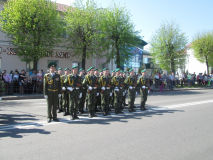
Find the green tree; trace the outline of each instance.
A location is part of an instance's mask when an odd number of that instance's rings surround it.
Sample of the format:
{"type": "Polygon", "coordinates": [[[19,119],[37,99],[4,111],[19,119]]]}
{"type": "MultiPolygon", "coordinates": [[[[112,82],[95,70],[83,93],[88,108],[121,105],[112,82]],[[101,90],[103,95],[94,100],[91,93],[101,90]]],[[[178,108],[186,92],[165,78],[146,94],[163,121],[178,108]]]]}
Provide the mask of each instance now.
{"type": "Polygon", "coordinates": [[[207,31],[200,33],[199,31],[195,36],[191,46],[194,51],[194,55],[197,60],[201,62],[206,64],[207,69],[207,73],[209,73],[209,66],[213,66],[213,31],[207,31]]]}
{"type": "Polygon", "coordinates": [[[100,36],[100,32],[97,28],[100,20],[98,14],[99,10],[96,3],[92,0],[87,0],[86,5],[83,4],[83,0],[76,0],[74,3],[65,13],[66,29],[68,37],[67,40],[67,48],[70,48],[74,50],[74,55],[78,58],[82,59],[82,67],[85,68],[86,58],[90,58],[92,56],[100,57],[103,51],[103,48],[99,46],[101,46],[100,36]]]}
{"type": "Polygon", "coordinates": [[[127,11],[125,7],[120,7],[120,6],[113,3],[113,5],[101,11],[100,16],[102,17],[99,25],[101,33],[101,40],[105,40],[101,47],[106,51],[105,55],[108,63],[111,59],[115,59],[115,63],[116,63],[118,68],[122,65],[120,64],[125,64],[128,60],[132,58],[133,54],[132,51],[132,47],[137,46],[140,42],[139,31],[135,31],[135,28],[133,22],[131,21],[131,17],[129,12],[127,11]]]}
{"type": "Polygon", "coordinates": [[[153,61],[155,64],[159,64],[160,68],[166,70],[175,72],[175,68],[176,69],[184,65],[186,62],[187,55],[186,53],[187,37],[186,39],[185,33],[182,33],[179,26],[176,22],[172,21],[170,22],[165,22],[161,24],[160,28],[156,31],[152,37],[150,44],[151,45],[150,52],[153,57],[153,61]]]}
{"type": "Polygon", "coordinates": [[[53,49],[54,46],[60,42],[59,36],[61,31],[60,18],[59,12],[57,12],[57,8],[56,4],[48,0],[8,0],[4,7],[4,10],[0,12],[1,19],[0,23],[3,30],[11,40],[13,44],[17,49],[16,52],[19,57],[22,61],[29,62],[34,61],[33,69],[37,70],[37,64],[38,60],[46,55],[46,53],[53,49]]]}

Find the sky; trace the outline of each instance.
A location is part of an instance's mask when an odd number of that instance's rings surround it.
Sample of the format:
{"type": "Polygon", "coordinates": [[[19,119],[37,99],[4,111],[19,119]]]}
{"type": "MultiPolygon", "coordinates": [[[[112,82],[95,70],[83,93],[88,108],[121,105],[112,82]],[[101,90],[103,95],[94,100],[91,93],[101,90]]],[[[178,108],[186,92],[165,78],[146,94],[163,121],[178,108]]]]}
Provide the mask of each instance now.
{"type": "MultiPolygon", "coordinates": [[[[212,21],[213,13],[213,0],[114,0],[115,4],[120,4],[121,6],[125,6],[132,16],[132,20],[135,25],[135,29],[141,31],[139,35],[143,37],[143,40],[149,43],[153,35],[163,22],[168,21],[174,20],[180,27],[181,32],[185,33],[185,35],[188,39],[188,44],[192,42],[193,38],[197,32],[201,32],[211,30],[213,30],[213,19],[212,21]]],[[[109,0],[95,0],[100,7],[106,8],[111,5],[113,1],[109,0]]],[[[58,0],[55,2],[59,3],[69,5],[75,1],[73,0],[58,0]]],[[[148,44],[145,48],[146,49],[150,48],[148,44]]]]}

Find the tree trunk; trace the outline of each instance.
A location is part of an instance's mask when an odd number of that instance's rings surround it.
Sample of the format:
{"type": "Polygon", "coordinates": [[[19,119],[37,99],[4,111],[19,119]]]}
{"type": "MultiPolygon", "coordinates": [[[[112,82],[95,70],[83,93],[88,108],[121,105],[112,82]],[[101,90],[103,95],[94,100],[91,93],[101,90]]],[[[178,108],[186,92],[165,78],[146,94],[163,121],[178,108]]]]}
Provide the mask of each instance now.
{"type": "Polygon", "coordinates": [[[37,72],[37,64],[38,60],[33,60],[33,70],[36,70],[37,72]]]}
{"type": "Polygon", "coordinates": [[[86,70],[85,66],[86,60],[86,47],[84,47],[83,50],[82,63],[82,69],[83,67],[85,71],[86,70]]]}
{"type": "Polygon", "coordinates": [[[206,75],[207,74],[209,73],[209,69],[207,56],[205,56],[206,60],[207,71],[206,75]]]}
{"type": "Polygon", "coordinates": [[[116,40],[116,60],[117,68],[120,68],[120,57],[119,48],[116,40]]]}

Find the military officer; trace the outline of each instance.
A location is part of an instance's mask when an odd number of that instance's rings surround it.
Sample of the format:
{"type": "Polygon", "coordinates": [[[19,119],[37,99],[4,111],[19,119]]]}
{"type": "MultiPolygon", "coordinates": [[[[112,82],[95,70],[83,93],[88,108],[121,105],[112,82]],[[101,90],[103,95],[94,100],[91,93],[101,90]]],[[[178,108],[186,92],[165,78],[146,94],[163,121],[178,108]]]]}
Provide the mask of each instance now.
{"type": "Polygon", "coordinates": [[[113,78],[112,77],[111,83],[113,87],[114,91],[114,100],[115,114],[123,113],[121,110],[120,106],[121,102],[121,98],[122,98],[121,94],[122,94],[120,90],[121,81],[120,74],[120,68],[118,68],[115,70],[116,74],[113,78]]]}
{"type": "Polygon", "coordinates": [[[95,103],[94,99],[95,100],[97,96],[98,80],[94,74],[94,67],[90,67],[89,70],[89,74],[85,76],[83,83],[83,86],[88,88],[87,91],[87,102],[89,114],[89,118],[91,118],[96,117],[94,109],[95,103]]]}
{"type": "Polygon", "coordinates": [[[73,66],[72,69],[72,74],[68,75],[65,81],[69,94],[69,100],[70,104],[69,105],[69,109],[71,117],[70,119],[72,120],[76,119],[80,119],[79,118],[77,115],[78,110],[80,101],[81,96],[82,98],[82,93],[80,92],[80,88],[82,83],[81,82],[81,76],[80,78],[77,74],[78,72],[78,68],[77,66],[73,66]]]}
{"type": "Polygon", "coordinates": [[[64,110],[63,116],[67,116],[65,115],[69,114],[69,95],[68,91],[70,91],[66,89],[66,85],[65,81],[67,77],[70,73],[69,68],[65,68],[64,71],[64,75],[61,76],[62,91],[63,95],[62,93],[62,100],[63,112],[64,110]]]}
{"type": "MultiPolygon", "coordinates": [[[[62,102],[62,95],[59,99],[58,104],[58,113],[62,112],[63,111],[62,102]]],[[[58,68],[58,72],[57,72],[60,76],[61,78],[62,74],[62,68],[58,68]]],[[[61,87],[63,87],[63,84],[61,84],[61,87]]],[[[63,92],[63,91],[62,90],[62,92],[63,92]]]]}
{"type": "MultiPolygon", "coordinates": [[[[125,88],[125,92],[124,90],[125,94],[122,99],[122,103],[124,106],[128,106],[128,104],[126,104],[126,98],[127,92],[127,88],[125,88]]],[[[123,76],[125,80],[126,78],[126,73],[127,72],[123,71],[123,76]]]]}
{"type": "Polygon", "coordinates": [[[60,121],[57,118],[57,111],[58,97],[61,97],[61,84],[60,75],[55,73],[54,74],[56,65],[57,66],[55,62],[50,62],[48,65],[49,71],[50,73],[45,74],[44,77],[44,87],[43,92],[44,90],[44,96],[47,100],[47,111],[48,117],[47,122],[50,123],[52,118],[55,121],[60,121]]]}
{"type": "Polygon", "coordinates": [[[101,105],[103,113],[103,117],[104,116],[110,115],[109,110],[108,112],[109,104],[109,100],[111,93],[112,95],[110,88],[111,90],[111,78],[109,76],[109,68],[104,68],[103,71],[103,77],[102,75],[99,79],[99,85],[101,89],[101,105]]]}
{"type": "MultiPolygon", "coordinates": [[[[84,106],[86,98],[86,96],[87,88],[82,86],[81,88],[82,98],[80,99],[79,112],[80,114],[84,113],[84,106]]],[[[85,77],[84,75],[85,73],[83,68],[82,67],[79,71],[79,75],[81,78],[81,79],[82,84],[85,77]]]]}
{"type": "MultiPolygon", "coordinates": [[[[101,92],[100,87],[98,87],[97,90],[97,94],[95,108],[95,112],[99,112],[100,110],[99,111],[98,106],[101,106],[101,99],[100,90],[101,92]]],[[[99,71],[96,67],[94,74],[99,81],[100,76],[99,75],[99,71]]]]}
{"type": "Polygon", "coordinates": [[[127,89],[128,87],[128,93],[129,99],[128,104],[129,102],[129,112],[135,112],[134,108],[134,104],[136,92],[137,80],[134,75],[134,70],[132,69],[129,70],[130,75],[126,77],[125,81],[124,82],[126,86],[127,89]]]}
{"type": "Polygon", "coordinates": [[[123,76],[123,72],[121,69],[120,74],[120,78],[121,82],[120,86],[121,98],[122,99],[120,104],[120,108],[123,109],[124,109],[124,106],[122,105],[123,103],[123,98],[125,95],[125,89],[126,89],[124,84],[124,80],[125,80],[123,76]]]}
{"type": "Polygon", "coordinates": [[[145,107],[145,103],[147,100],[148,91],[149,87],[148,80],[146,77],[146,69],[145,69],[141,71],[142,75],[138,80],[137,83],[138,87],[140,87],[141,96],[141,100],[140,109],[143,111],[147,110],[145,107]]]}

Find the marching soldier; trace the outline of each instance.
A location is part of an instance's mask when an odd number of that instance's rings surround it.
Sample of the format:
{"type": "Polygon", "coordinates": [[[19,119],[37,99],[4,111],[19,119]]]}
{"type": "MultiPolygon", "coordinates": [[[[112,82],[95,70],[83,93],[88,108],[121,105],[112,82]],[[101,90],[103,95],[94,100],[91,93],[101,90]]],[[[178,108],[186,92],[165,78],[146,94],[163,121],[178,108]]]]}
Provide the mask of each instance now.
{"type": "Polygon", "coordinates": [[[121,94],[122,94],[120,90],[121,81],[120,78],[120,68],[118,68],[115,70],[116,74],[113,78],[112,77],[111,83],[113,87],[114,91],[114,100],[115,114],[122,113],[123,113],[121,110],[120,106],[121,102],[121,98],[122,98],[121,94]]]}
{"type": "MultiPolygon", "coordinates": [[[[80,99],[79,112],[80,114],[84,113],[84,106],[86,98],[87,87],[86,89],[86,87],[82,87],[81,90],[82,94],[82,98],[80,99]]],[[[82,84],[85,77],[84,74],[84,70],[82,67],[79,71],[79,75],[81,78],[81,79],[82,84]]]]}
{"type": "Polygon", "coordinates": [[[63,95],[62,93],[62,100],[63,112],[64,110],[63,116],[67,116],[65,115],[69,114],[69,94],[67,89],[66,88],[66,83],[64,83],[66,79],[70,72],[69,73],[69,68],[65,68],[64,71],[65,74],[61,76],[62,91],[63,95]]]}
{"type": "Polygon", "coordinates": [[[129,102],[129,112],[135,112],[134,108],[134,104],[136,92],[137,80],[134,75],[134,70],[132,69],[129,70],[130,75],[128,76],[127,77],[124,82],[126,86],[127,89],[128,87],[128,93],[129,99],[128,104],[129,102]]]}
{"type": "MultiPolygon", "coordinates": [[[[114,92],[112,92],[112,96],[110,98],[110,103],[112,108],[114,108],[114,92]]],[[[114,69],[111,73],[111,79],[114,77],[115,73],[114,69]]],[[[109,110],[111,111],[110,107],[109,110]]]]}
{"type": "MultiPolygon", "coordinates": [[[[128,106],[128,104],[126,104],[126,98],[127,92],[127,88],[125,88],[125,92],[124,90],[125,94],[122,99],[122,103],[124,106],[128,106]]],[[[123,73],[124,81],[126,78],[126,72],[124,70],[123,73]]]]}
{"type": "MultiPolygon", "coordinates": [[[[101,98],[100,91],[100,87],[98,87],[97,90],[97,94],[95,108],[95,112],[99,112],[100,110],[99,111],[98,106],[101,106],[101,98]]],[[[97,68],[96,67],[94,74],[99,81],[100,76],[99,78],[99,72],[97,68]]]]}
{"type": "Polygon", "coordinates": [[[81,81],[81,77],[80,77],[77,75],[78,71],[77,66],[73,66],[72,69],[72,74],[68,75],[65,81],[69,94],[69,100],[70,104],[69,105],[69,109],[71,117],[70,119],[72,120],[77,119],[79,119],[77,115],[78,110],[80,101],[81,96],[82,98],[82,93],[80,93],[81,81]]]}
{"type": "MultiPolygon", "coordinates": [[[[58,104],[58,113],[62,112],[63,111],[62,102],[62,95],[59,99],[58,104]]],[[[61,78],[62,74],[62,68],[58,68],[58,72],[57,72],[60,76],[61,78]]],[[[61,87],[63,87],[63,84],[61,84],[61,87]]],[[[62,90],[62,92],[63,92],[63,91],[62,90]]]]}
{"type": "Polygon", "coordinates": [[[94,109],[95,105],[95,100],[97,96],[98,80],[94,74],[94,67],[90,67],[89,72],[89,74],[85,76],[85,78],[83,82],[83,86],[88,88],[87,93],[87,102],[89,114],[89,118],[91,118],[96,117],[94,109]]]}
{"type": "Polygon", "coordinates": [[[145,107],[145,103],[147,100],[148,91],[149,87],[148,80],[146,77],[146,69],[145,69],[141,71],[142,75],[139,79],[138,78],[137,84],[140,88],[141,96],[141,100],[140,109],[143,111],[147,110],[145,107]]]}
{"type": "Polygon", "coordinates": [[[47,111],[48,117],[47,122],[50,123],[52,118],[55,121],[60,121],[57,118],[57,110],[58,98],[61,97],[61,84],[60,75],[59,75],[53,72],[55,72],[55,67],[57,66],[55,62],[50,62],[48,65],[49,71],[50,73],[45,74],[44,77],[44,87],[43,92],[44,90],[44,96],[47,100],[47,111]]]}
{"type": "Polygon", "coordinates": [[[123,76],[123,72],[121,69],[120,74],[120,78],[121,82],[120,86],[121,98],[122,99],[120,104],[120,108],[123,109],[125,108],[122,106],[123,102],[124,97],[123,99],[124,95],[125,97],[125,89],[126,89],[124,84],[124,80],[125,80],[123,76]]]}
{"type": "Polygon", "coordinates": [[[110,95],[112,94],[110,88],[111,90],[111,78],[109,76],[109,68],[104,68],[103,71],[103,76],[101,76],[98,82],[99,82],[99,86],[101,87],[101,105],[103,112],[103,116],[111,115],[110,114],[108,110],[109,104],[110,95]]]}

